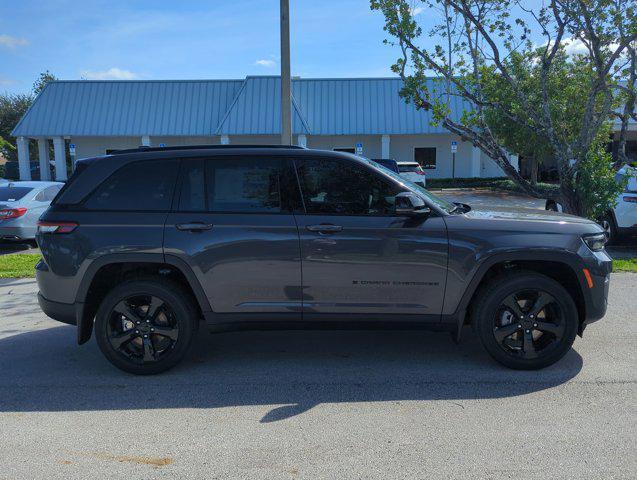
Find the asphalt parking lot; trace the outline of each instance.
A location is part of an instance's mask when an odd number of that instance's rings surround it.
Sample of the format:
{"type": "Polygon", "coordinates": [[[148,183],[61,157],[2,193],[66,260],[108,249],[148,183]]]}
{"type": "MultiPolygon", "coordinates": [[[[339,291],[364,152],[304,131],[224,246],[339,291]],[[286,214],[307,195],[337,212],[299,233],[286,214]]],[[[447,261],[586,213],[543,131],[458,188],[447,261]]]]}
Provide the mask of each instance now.
{"type": "Polygon", "coordinates": [[[634,478],[637,467],[637,327],[635,323],[637,274],[613,274],[608,315],[576,341],[574,349],[558,364],[539,372],[510,371],[494,363],[482,350],[469,330],[459,346],[452,343],[448,335],[423,332],[249,332],[202,335],[192,355],[174,370],[156,377],[135,377],[116,370],[101,357],[94,340],[79,348],[75,343],[75,329],[45,318],[36,305],[34,280],[3,280],[0,284],[0,479],[116,477],[143,478],[468,478],[634,478]]]}

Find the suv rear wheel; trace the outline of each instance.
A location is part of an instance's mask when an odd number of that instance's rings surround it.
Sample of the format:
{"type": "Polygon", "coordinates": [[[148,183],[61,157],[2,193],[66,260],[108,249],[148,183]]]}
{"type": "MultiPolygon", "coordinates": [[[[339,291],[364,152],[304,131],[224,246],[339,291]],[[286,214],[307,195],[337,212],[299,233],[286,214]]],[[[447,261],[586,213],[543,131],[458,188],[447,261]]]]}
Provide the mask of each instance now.
{"type": "Polygon", "coordinates": [[[519,272],[503,276],[491,283],[481,293],[473,311],[473,324],[482,344],[490,355],[496,360],[509,368],[530,370],[542,368],[553,364],[565,355],[571,348],[577,333],[578,323],[578,313],[574,302],[570,295],[561,285],[551,278],[531,272],[519,272]]]}
{"type": "Polygon", "coordinates": [[[95,330],[98,346],[109,361],[118,368],[127,372],[137,374],[156,374],[167,370],[182,360],[191,345],[197,321],[197,314],[189,295],[178,285],[168,281],[157,279],[128,280],[109,292],[101,304],[96,315],[95,330]]]}

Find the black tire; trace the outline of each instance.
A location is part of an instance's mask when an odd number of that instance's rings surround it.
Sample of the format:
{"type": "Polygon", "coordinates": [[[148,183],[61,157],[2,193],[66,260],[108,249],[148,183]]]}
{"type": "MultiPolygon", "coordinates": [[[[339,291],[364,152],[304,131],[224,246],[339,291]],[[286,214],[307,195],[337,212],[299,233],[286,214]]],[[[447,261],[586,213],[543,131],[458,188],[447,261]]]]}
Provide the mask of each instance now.
{"type": "Polygon", "coordinates": [[[108,293],[98,308],[95,323],[95,333],[98,346],[107,359],[118,368],[127,372],[140,375],[147,375],[161,373],[171,368],[181,361],[187,353],[192,343],[198,320],[198,315],[192,297],[178,284],[162,279],[149,278],[129,280],[116,287],[108,293]]]}
{"type": "Polygon", "coordinates": [[[555,280],[537,273],[521,271],[504,275],[495,279],[479,292],[472,311],[473,327],[486,351],[498,362],[512,369],[531,370],[544,368],[558,361],[571,349],[577,333],[579,321],[576,305],[568,292],[555,280]],[[548,302],[542,309],[537,310],[544,302],[548,302]]]}
{"type": "Polygon", "coordinates": [[[613,216],[611,213],[607,213],[599,222],[600,225],[604,230],[605,235],[607,240],[607,244],[612,244],[616,242],[618,236],[617,227],[613,216]]]}

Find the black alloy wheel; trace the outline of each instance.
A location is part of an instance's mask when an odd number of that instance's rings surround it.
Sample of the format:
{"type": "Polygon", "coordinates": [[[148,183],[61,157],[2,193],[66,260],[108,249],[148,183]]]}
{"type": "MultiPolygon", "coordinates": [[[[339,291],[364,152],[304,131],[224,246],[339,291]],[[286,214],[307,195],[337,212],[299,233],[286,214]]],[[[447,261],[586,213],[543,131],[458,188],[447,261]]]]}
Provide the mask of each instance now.
{"type": "Polygon", "coordinates": [[[124,299],[114,306],[110,314],[107,329],[108,340],[112,348],[133,361],[140,363],[156,362],[174,347],[179,337],[179,327],[174,312],[166,302],[158,297],[150,295],[138,295],[124,299]]]}
{"type": "Polygon", "coordinates": [[[181,286],[166,279],[153,277],[126,281],[109,292],[99,306],[95,321],[95,333],[98,346],[109,361],[122,370],[136,374],[155,374],[165,371],[177,364],[186,354],[190,347],[199,318],[194,300],[181,286]]]}
{"type": "Polygon", "coordinates": [[[535,289],[526,289],[507,296],[502,302],[494,318],[493,334],[500,347],[506,352],[524,359],[534,359],[549,352],[557,346],[564,336],[566,328],[561,309],[555,298],[547,292],[535,289]]]}
{"type": "Polygon", "coordinates": [[[496,360],[509,368],[522,369],[539,369],[555,363],[569,351],[575,339],[579,324],[579,314],[573,298],[563,286],[553,279],[535,272],[521,271],[514,271],[495,278],[478,292],[472,311],[472,320],[473,326],[481,342],[489,354],[496,360]]]}

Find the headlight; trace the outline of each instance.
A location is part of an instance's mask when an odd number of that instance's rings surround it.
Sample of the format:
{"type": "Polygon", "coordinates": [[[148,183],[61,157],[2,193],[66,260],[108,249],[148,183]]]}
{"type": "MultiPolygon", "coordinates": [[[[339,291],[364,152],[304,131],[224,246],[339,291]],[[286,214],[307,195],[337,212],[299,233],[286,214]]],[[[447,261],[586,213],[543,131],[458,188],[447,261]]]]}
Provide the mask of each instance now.
{"type": "Polygon", "coordinates": [[[582,239],[587,246],[594,252],[603,250],[605,246],[607,239],[605,233],[599,233],[593,234],[583,236],[582,239]]]}

